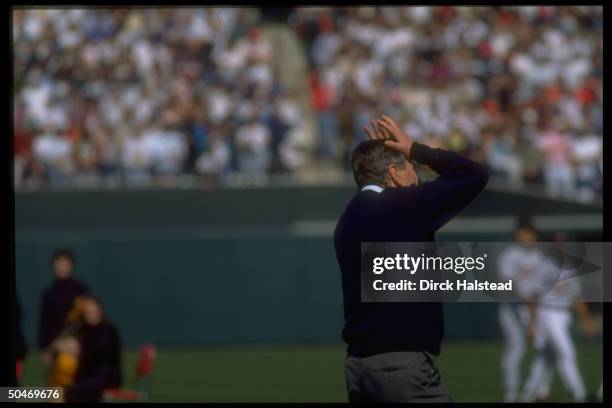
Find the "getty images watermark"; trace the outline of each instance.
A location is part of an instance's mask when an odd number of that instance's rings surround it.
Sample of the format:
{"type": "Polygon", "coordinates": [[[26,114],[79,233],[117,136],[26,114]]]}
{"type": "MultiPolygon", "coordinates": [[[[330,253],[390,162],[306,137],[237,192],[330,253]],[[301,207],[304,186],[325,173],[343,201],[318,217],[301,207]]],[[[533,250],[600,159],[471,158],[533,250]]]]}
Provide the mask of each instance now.
{"type": "Polygon", "coordinates": [[[611,251],[610,243],[598,242],[545,242],[526,244],[503,242],[455,242],[451,243],[413,242],[366,242],[361,245],[361,299],[365,302],[516,302],[535,301],[547,303],[560,303],[576,301],[596,302],[611,301],[610,279],[604,279],[605,259],[611,251]]]}

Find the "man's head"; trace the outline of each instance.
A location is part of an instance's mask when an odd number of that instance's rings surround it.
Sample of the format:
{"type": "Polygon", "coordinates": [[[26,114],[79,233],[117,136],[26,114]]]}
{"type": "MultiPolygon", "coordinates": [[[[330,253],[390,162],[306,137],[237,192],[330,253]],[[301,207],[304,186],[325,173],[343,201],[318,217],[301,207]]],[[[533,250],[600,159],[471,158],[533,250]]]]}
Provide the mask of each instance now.
{"type": "Polygon", "coordinates": [[[100,299],[92,295],[86,295],[82,297],[83,319],[85,323],[92,326],[96,326],[104,320],[104,312],[102,303],[100,299]]]}
{"type": "Polygon", "coordinates": [[[418,177],[412,164],[400,153],[390,148],[385,146],[385,140],[368,140],[361,143],[354,149],[351,159],[351,164],[354,177],[359,189],[368,184],[374,184],[387,187],[397,187],[408,186],[414,184],[418,184],[418,177]]]}
{"type": "Polygon", "coordinates": [[[529,217],[527,216],[520,216],[514,233],[516,241],[522,244],[527,245],[532,244],[536,242],[538,238],[538,234],[529,217]]]}
{"type": "Polygon", "coordinates": [[[72,251],[66,249],[62,249],[55,252],[52,257],[52,265],[55,277],[59,279],[66,279],[70,277],[72,273],[74,265],[74,256],[72,251]]]}

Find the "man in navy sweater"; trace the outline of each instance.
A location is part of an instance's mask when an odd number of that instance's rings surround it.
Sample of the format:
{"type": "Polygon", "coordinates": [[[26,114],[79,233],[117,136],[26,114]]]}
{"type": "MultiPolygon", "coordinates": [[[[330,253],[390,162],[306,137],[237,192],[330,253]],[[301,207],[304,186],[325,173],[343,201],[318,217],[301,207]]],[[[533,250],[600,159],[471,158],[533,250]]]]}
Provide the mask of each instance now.
{"type": "Polygon", "coordinates": [[[334,236],[336,255],[342,274],[345,325],[341,335],[347,344],[346,373],[349,402],[451,402],[450,394],[442,387],[436,362],[444,332],[443,307],[441,302],[361,302],[361,242],[433,242],[436,231],[448,222],[471,202],[484,188],[488,179],[488,172],[484,167],[457,153],[430,147],[412,141],[392,119],[383,115],[381,119],[372,122],[374,129],[365,129],[369,139],[358,146],[353,153],[351,163],[358,191],[348,204],[337,225],[334,236]],[[412,161],[428,166],[439,175],[435,180],[421,183],[412,165],[412,161]]]}

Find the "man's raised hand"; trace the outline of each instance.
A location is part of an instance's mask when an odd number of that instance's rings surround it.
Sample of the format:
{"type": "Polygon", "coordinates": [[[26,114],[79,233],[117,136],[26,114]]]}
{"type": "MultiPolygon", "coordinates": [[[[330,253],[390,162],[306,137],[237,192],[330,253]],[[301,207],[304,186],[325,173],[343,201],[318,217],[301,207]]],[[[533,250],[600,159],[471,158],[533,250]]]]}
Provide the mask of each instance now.
{"type": "Polygon", "coordinates": [[[364,130],[370,140],[385,140],[385,145],[393,149],[398,151],[408,158],[413,141],[406,135],[392,119],[385,115],[382,115],[380,119],[370,121],[371,129],[365,126],[364,130]]]}
{"type": "Polygon", "coordinates": [[[388,139],[390,137],[389,136],[386,130],[374,120],[373,119],[370,123],[372,127],[372,130],[365,126],[364,130],[366,134],[370,140],[384,139],[388,139]]]}
{"type": "Polygon", "coordinates": [[[376,121],[379,129],[382,128],[389,137],[386,138],[385,145],[403,154],[407,159],[409,156],[413,141],[409,136],[405,134],[393,120],[386,115],[382,115],[381,119],[376,121]]]}

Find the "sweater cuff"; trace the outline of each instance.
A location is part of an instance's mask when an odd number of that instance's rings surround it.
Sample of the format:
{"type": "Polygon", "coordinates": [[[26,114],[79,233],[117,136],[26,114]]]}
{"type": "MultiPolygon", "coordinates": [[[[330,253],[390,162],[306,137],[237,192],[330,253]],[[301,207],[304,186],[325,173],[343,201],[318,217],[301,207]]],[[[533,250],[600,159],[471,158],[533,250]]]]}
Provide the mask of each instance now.
{"type": "Polygon", "coordinates": [[[435,150],[423,144],[417,142],[413,142],[411,148],[410,152],[409,159],[421,163],[426,163],[430,161],[435,158],[435,150]]]}

